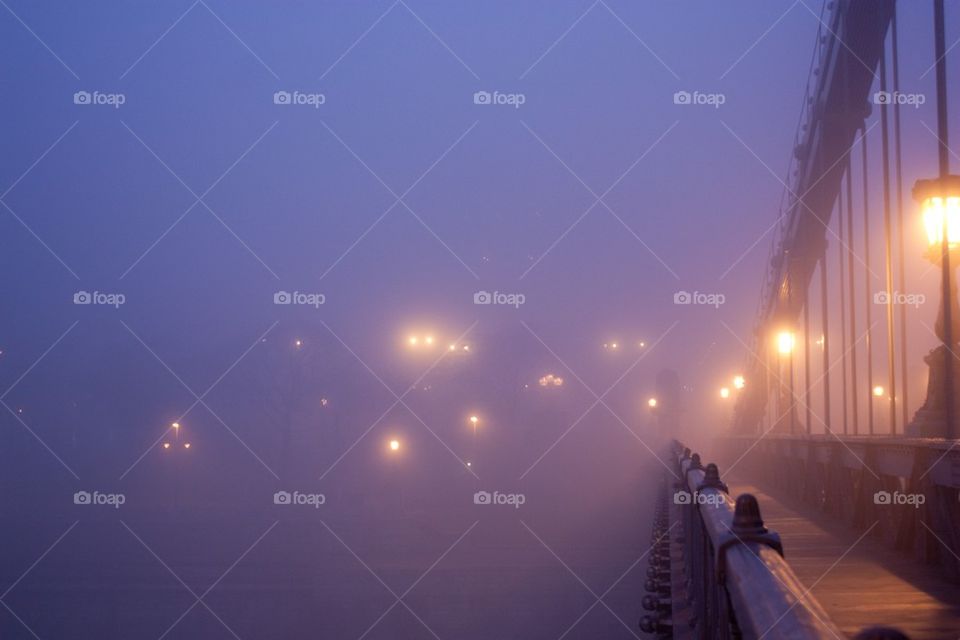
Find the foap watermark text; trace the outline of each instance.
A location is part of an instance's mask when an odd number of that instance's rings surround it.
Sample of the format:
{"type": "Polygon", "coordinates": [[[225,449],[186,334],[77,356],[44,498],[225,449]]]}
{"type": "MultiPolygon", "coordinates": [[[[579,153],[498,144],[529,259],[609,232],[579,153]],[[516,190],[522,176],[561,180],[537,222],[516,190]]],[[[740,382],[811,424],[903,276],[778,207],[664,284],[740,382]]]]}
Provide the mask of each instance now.
{"type": "Polygon", "coordinates": [[[298,91],[289,92],[287,91],[278,91],[273,94],[273,101],[275,105],[294,106],[306,106],[318,109],[326,102],[326,96],[322,93],[306,93],[298,91]]]}
{"type": "Polygon", "coordinates": [[[491,292],[482,290],[475,292],[473,296],[474,304],[479,305],[500,305],[511,306],[518,308],[525,303],[525,295],[521,293],[506,293],[497,291],[491,292]]]}
{"type": "Polygon", "coordinates": [[[926,102],[926,98],[925,94],[919,93],[906,93],[897,91],[893,92],[882,91],[878,91],[873,94],[873,103],[877,105],[891,105],[912,106],[917,109],[926,102]]]}
{"type": "Polygon", "coordinates": [[[682,290],[674,293],[673,298],[674,304],[679,305],[692,305],[711,306],[718,308],[725,303],[725,295],[721,293],[709,293],[696,291],[692,292],[682,290]]]}
{"type": "Polygon", "coordinates": [[[90,492],[81,490],[73,493],[73,504],[78,505],[111,506],[117,509],[126,502],[126,496],[122,493],[104,493],[97,491],[90,492]]]}
{"type": "Polygon", "coordinates": [[[273,504],[278,505],[309,506],[317,509],[326,502],[325,494],[319,493],[308,493],[297,491],[290,492],[281,490],[274,493],[273,498],[273,504]]]}
{"type": "Polygon", "coordinates": [[[697,91],[690,92],[681,90],[673,93],[673,102],[677,105],[711,106],[717,109],[726,102],[726,96],[722,93],[708,93],[697,91]]]}
{"type": "Polygon", "coordinates": [[[918,308],[926,302],[926,295],[919,293],[908,294],[895,291],[892,294],[886,291],[874,292],[873,300],[875,304],[881,305],[885,305],[889,304],[913,306],[914,308],[918,308]]]}
{"type": "Polygon", "coordinates": [[[526,96],[522,93],[504,93],[497,91],[490,92],[486,91],[478,91],[473,94],[473,101],[475,105],[488,105],[511,106],[517,109],[526,102],[526,96]]]}
{"type": "Polygon", "coordinates": [[[81,290],[73,293],[73,303],[77,305],[100,305],[111,306],[118,308],[125,303],[126,299],[124,294],[120,293],[109,293],[97,291],[91,292],[81,290]]]}
{"type": "Polygon", "coordinates": [[[77,105],[111,106],[118,109],[126,102],[126,96],[122,93],[105,93],[97,91],[90,92],[81,90],[73,93],[73,102],[77,105]]]}
{"type": "Polygon", "coordinates": [[[895,506],[909,505],[918,508],[924,504],[926,499],[925,495],[921,493],[904,493],[897,491],[892,492],[882,491],[877,491],[874,495],[874,501],[875,505],[895,506]]]}
{"type": "Polygon", "coordinates": [[[274,304],[281,305],[295,305],[312,306],[317,309],[321,305],[325,304],[325,294],[314,292],[302,292],[296,291],[292,292],[282,291],[276,291],[273,296],[274,304]]]}
{"type": "Polygon", "coordinates": [[[504,493],[497,491],[490,492],[486,491],[479,491],[474,494],[473,499],[474,505],[505,505],[512,506],[517,509],[526,502],[525,494],[519,493],[504,493]]]}

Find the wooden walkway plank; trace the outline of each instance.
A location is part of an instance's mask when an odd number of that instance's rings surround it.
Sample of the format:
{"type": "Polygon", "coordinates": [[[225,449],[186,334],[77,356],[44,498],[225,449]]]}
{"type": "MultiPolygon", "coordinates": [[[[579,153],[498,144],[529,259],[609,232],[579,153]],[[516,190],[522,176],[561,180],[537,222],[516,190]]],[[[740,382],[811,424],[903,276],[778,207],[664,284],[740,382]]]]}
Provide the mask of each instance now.
{"type": "Polygon", "coordinates": [[[806,588],[810,589],[838,626],[851,637],[865,626],[886,625],[898,627],[914,640],[960,638],[960,586],[949,584],[933,571],[911,558],[893,551],[880,539],[837,522],[801,503],[770,494],[746,480],[726,478],[733,496],[750,492],[758,498],[766,526],[781,535],[787,560],[806,588]]]}

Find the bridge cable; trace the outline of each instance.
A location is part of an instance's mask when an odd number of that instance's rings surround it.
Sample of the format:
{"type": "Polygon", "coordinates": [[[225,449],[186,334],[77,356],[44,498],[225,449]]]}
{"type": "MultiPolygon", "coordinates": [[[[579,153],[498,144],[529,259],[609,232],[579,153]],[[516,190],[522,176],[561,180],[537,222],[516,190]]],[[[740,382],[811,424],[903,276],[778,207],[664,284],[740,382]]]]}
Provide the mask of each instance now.
{"type": "Polygon", "coordinates": [[[838,252],[839,274],[840,308],[841,364],[841,374],[842,422],[844,435],[848,435],[847,370],[847,351],[848,347],[846,329],[846,289],[845,266],[844,262],[846,246],[844,239],[844,192],[842,188],[838,191],[838,214],[837,218],[838,226],[838,252]]]}
{"type": "Polygon", "coordinates": [[[850,327],[851,388],[851,396],[853,400],[851,408],[852,427],[853,435],[857,435],[859,431],[858,411],[859,399],[857,392],[857,349],[855,288],[854,255],[852,247],[854,237],[853,228],[852,169],[852,163],[849,153],[847,159],[846,175],[848,240],[846,247],[848,263],[850,327]]]}
{"type": "MultiPolygon", "coordinates": [[[[948,439],[955,437],[954,413],[955,409],[953,380],[954,374],[953,357],[955,344],[953,335],[953,290],[952,283],[953,279],[949,247],[949,217],[945,214],[943,218],[941,267],[943,322],[943,342],[947,352],[943,354],[944,364],[944,394],[945,434],[948,439]]],[[[945,15],[943,0],[934,0],[934,31],[938,127],[937,136],[939,140],[938,153],[939,172],[941,181],[949,176],[949,160],[946,70],[945,15]]]]}
{"type": "MultiPolygon", "coordinates": [[[[899,290],[907,292],[905,269],[903,189],[901,139],[901,115],[899,102],[894,102],[894,148],[898,226],[899,290]]],[[[907,345],[907,314],[906,305],[900,305],[900,341],[901,381],[902,385],[901,400],[902,423],[904,430],[909,421],[908,408],[907,345]]],[[[900,94],[897,17],[897,6],[894,5],[891,28],[893,88],[895,94],[900,94]]]]}
{"type": "Polygon", "coordinates": [[[872,297],[870,291],[871,285],[869,215],[869,195],[867,130],[864,123],[861,140],[862,156],[861,162],[863,191],[862,195],[864,256],[864,281],[866,339],[867,397],[868,429],[869,436],[874,434],[873,373],[873,352],[871,308],[872,297]]]}
{"type": "Polygon", "coordinates": [[[821,316],[822,354],[822,367],[825,432],[829,434],[832,430],[830,399],[829,357],[828,295],[827,261],[827,243],[824,241],[820,261],[821,316]]]}
{"type": "Polygon", "coordinates": [[[805,412],[805,426],[807,435],[811,435],[811,409],[810,368],[809,313],[809,295],[805,295],[803,310],[804,332],[804,376],[805,394],[804,398],[805,412]]]}
{"type": "MultiPolygon", "coordinates": [[[[896,405],[895,345],[894,332],[894,295],[892,253],[892,236],[890,174],[889,127],[889,100],[884,100],[880,106],[881,114],[881,137],[883,210],[884,222],[886,303],[889,411],[889,432],[895,435],[897,418],[896,405]]],[[[888,95],[887,90],[887,51],[884,45],[880,60],[880,90],[882,95],[888,95]]]]}

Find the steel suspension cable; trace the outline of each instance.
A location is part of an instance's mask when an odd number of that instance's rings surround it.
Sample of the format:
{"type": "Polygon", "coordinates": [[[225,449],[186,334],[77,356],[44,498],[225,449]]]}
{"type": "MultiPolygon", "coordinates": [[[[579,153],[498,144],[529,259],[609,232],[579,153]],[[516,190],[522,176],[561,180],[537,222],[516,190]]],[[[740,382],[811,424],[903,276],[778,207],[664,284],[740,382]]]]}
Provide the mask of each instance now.
{"type": "Polygon", "coordinates": [[[859,434],[858,408],[859,398],[857,392],[857,352],[855,286],[854,259],[852,245],[854,236],[853,231],[852,174],[852,163],[848,154],[846,174],[848,241],[846,249],[848,263],[850,326],[851,387],[851,396],[853,400],[851,408],[852,426],[853,435],[859,434]]]}
{"type": "MultiPolygon", "coordinates": [[[[892,253],[892,238],[890,177],[889,126],[888,107],[889,99],[881,103],[881,139],[883,212],[884,220],[886,303],[889,406],[889,429],[892,434],[896,434],[896,392],[894,322],[894,295],[892,253]]],[[[880,90],[882,95],[887,95],[887,56],[885,46],[880,59],[880,90]]]]}
{"type": "MultiPolygon", "coordinates": [[[[841,318],[840,323],[841,349],[841,373],[842,423],[844,435],[848,434],[847,367],[847,353],[848,347],[846,329],[846,302],[845,257],[846,243],[844,239],[844,191],[840,188],[838,196],[838,251],[839,273],[840,307],[841,318]]],[[[849,208],[849,202],[846,207],[849,208]]]]}
{"type": "MultiPolygon", "coordinates": [[[[898,260],[899,260],[898,270],[899,290],[905,293],[907,289],[905,270],[905,255],[902,163],[901,140],[901,118],[899,101],[893,104],[894,134],[894,147],[897,211],[898,260]]],[[[907,342],[906,305],[900,305],[900,349],[902,390],[900,400],[903,430],[909,422],[908,407],[907,342]]],[[[897,8],[895,4],[891,27],[893,90],[896,95],[900,92],[897,17],[897,8]]]]}
{"type": "Polygon", "coordinates": [[[872,297],[870,291],[871,286],[869,214],[868,148],[866,126],[862,130],[861,146],[862,150],[862,181],[863,191],[862,196],[864,256],[864,274],[865,278],[864,287],[865,302],[866,348],[868,433],[873,436],[874,432],[873,389],[873,365],[872,316],[871,309],[872,297]]]}

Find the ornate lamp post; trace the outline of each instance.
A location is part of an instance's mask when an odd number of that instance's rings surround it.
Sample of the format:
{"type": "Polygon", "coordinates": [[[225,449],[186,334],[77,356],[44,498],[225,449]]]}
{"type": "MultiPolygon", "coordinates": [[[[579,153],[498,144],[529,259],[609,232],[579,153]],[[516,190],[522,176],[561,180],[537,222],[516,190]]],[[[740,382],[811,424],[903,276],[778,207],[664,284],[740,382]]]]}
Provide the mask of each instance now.
{"type": "Polygon", "coordinates": [[[782,330],[776,334],[776,348],[780,357],[779,378],[780,397],[787,395],[788,399],[786,403],[780,403],[787,405],[789,414],[789,433],[795,433],[796,427],[793,354],[796,344],[796,334],[791,330],[782,330]],[[784,388],[782,375],[784,359],[788,368],[788,388],[784,388]]]}
{"type": "Polygon", "coordinates": [[[914,197],[920,204],[928,241],[926,256],[932,263],[941,268],[942,290],[935,332],[941,343],[924,358],[930,369],[926,401],[916,414],[908,430],[908,435],[928,437],[955,437],[955,419],[959,407],[954,361],[957,341],[960,337],[960,308],[958,304],[956,280],[953,271],[960,258],[960,175],[947,175],[940,178],[917,181],[913,191],[914,197]]]}

